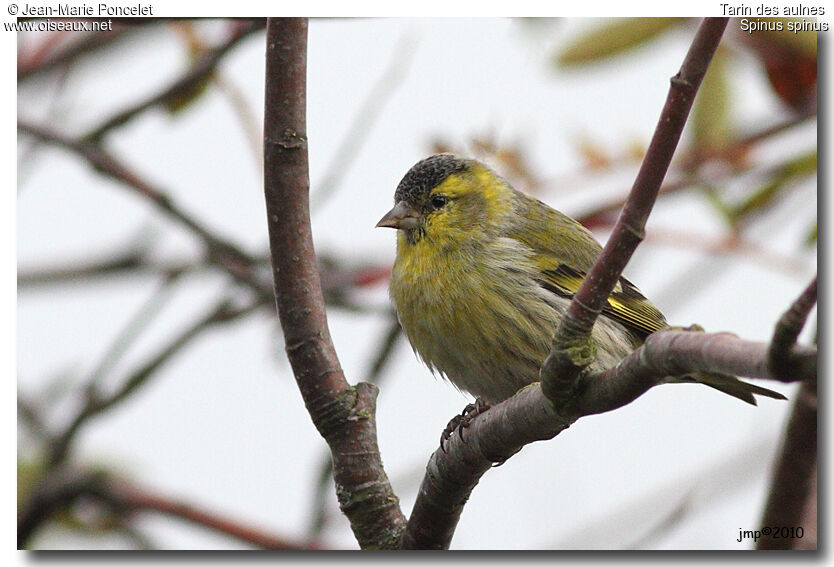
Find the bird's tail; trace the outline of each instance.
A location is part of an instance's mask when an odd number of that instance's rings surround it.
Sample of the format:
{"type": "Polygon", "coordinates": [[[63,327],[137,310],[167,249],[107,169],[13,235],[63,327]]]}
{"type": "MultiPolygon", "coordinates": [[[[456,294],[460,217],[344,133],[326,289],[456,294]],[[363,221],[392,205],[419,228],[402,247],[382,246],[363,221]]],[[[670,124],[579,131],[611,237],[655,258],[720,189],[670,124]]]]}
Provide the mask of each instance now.
{"type": "Polygon", "coordinates": [[[785,396],[777,392],[745,382],[731,375],[698,372],[681,377],[677,377],[672,380],[675,382],[697,382],[708,386],[753,405],[757,405],[754,395],[760,395],[776,399],[787,400],[785,396]]]}

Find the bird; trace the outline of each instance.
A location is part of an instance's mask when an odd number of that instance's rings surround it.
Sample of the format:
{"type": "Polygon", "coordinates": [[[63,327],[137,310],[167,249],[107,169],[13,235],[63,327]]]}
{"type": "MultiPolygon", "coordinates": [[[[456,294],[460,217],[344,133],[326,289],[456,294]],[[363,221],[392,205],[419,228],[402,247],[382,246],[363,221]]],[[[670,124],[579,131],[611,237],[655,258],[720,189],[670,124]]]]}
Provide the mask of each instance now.
{"type": "MultiPolygon", "coordinates": [[[[539,371],[551,348],[554,333],[573,296],[602,249],[591,233],[576,220],[517,190],[484,163],[445,152],[427,157],[410,168],[395,189],[394,205],[375,226],[397,229],[396,256],[388,288],[401,326],[414,351],[430,370],[477,398],[478,412],[513,396],[519,390],[539,380],[539,371]]],[[[591,336],[596,345],[596,360],[587,368],[591,373],[611,368],[641,345],[650,334],[669,327],[663,314],[628,279],[621,277],[594,325],[591,336]]],[[[669,382],[699,382],[756,406],[755,394],[782,400],[784,395],[723,374],[697,373],[665,380],[669,382]]]]}

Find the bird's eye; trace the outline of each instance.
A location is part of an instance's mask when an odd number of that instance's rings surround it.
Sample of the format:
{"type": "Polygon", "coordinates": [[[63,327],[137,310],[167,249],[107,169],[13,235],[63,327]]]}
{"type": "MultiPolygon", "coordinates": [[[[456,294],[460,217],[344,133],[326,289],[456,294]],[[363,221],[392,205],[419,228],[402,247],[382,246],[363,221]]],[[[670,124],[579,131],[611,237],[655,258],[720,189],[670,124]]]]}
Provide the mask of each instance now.
{"type": "Polygon", "coordinates": [[[446,196],[437,194],[432,196],[430,201],[432,206],[436,209],[440,208],[447,204],[449,200],[446,196]]]}

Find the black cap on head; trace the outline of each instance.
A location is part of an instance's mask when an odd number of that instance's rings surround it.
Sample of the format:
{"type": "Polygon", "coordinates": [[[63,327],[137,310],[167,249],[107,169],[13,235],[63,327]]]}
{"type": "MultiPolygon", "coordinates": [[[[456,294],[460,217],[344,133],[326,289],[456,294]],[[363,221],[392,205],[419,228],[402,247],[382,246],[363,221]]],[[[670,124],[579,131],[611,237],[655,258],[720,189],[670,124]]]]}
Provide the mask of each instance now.
{"type": "Polygon", "coordinates": [[[452,174],[466,170],[472,161],[461,158],[449,153],[444,153],[431,156],[416,163],[405,175],[397,187],[395,194],[395,202],[405,201],[414,205],[418,205],[424,201],[430,192],[452,174]]]}

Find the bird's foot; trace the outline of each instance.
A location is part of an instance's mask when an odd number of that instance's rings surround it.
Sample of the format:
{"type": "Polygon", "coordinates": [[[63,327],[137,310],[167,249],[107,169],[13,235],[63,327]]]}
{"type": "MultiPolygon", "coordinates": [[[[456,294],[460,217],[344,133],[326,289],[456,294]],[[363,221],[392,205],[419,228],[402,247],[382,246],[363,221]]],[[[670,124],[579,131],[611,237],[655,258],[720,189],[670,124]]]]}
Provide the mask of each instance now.
{"type": "Polygon", "coordinates": [[[473,419],[490,408],[489,404],[479,397],[474,402],[467,405],[460,414],[456,416],[448,423],[441,436],[440,447],[445,453],[446,449],[445,444],[450,438],[452,434],[456,431],[463,441],[463,430],[470,425],[473,419]]]}

